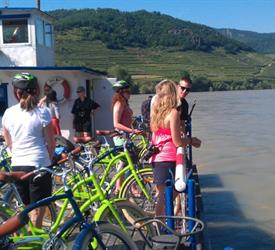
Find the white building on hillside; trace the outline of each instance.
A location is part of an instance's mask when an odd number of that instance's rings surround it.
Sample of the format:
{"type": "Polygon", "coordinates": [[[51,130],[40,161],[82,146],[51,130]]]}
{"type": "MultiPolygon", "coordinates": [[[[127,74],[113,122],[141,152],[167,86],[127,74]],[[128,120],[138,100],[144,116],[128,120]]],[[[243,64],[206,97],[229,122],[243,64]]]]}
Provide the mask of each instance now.
{"type": "Polygon", "coordinates": [[[61,118],[61,126],[63,135],[69,137],[73,136],[71,108],[76,97],[76,90],[78,86],[85,86],[87,95],[93,99],[101,105],[100,110],[92,118],[95,129],[112,129],[111,99],[113,92],[110,84],[116,79],[108,79],[105,73],[83,67],[56,67],[55,62],[54,43],[52,17],[36,8],[0,8],[0,129],[1,127],[1,118],[6,108],[17,103],[11,82],[14,75],[20,72],[28,72],[34,75],[38,78],[41,96],[43,95],[43,88],[46,83],[50,84],[56,91],[60,102],[61,118]]]}

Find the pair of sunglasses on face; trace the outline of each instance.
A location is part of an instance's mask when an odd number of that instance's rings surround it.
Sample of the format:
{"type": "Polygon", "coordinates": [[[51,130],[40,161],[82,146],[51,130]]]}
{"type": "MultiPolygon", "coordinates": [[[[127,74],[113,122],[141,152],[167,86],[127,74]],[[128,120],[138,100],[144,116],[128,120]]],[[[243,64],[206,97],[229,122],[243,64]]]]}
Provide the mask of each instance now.
{"type": "Polygon", "coordinates": [[[182,91],[190,92],[191,90],[191,88],[189,88],[182,86],[179,85],[179,87],[180,87],[182,91]]]}

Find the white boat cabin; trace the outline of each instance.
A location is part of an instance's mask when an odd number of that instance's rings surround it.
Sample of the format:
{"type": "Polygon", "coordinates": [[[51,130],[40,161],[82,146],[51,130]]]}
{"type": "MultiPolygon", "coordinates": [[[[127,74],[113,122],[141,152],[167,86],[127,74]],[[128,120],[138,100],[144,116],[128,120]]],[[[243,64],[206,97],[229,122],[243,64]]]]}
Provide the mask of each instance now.
{"type": "Polygon", "coordinates": [[[0,8],[0,130],[1,128],[1,118],[6,108],[17,103],[17,102],[11,82],[14,75],[20,72],[28,72],[34,75],[38,78],[40,92],[40,96],[43,97],[43,90],[45,83],[50,84],[57,93],[61,114],[61,119],[60,123],[63,135],[70,138],[74,135],[72,124],[73,117],[71,113],[71,109],[74,101],[77,97],[76,90],[78,86],[82,86],[86,88],[87,95],[95,101],[100,104],[101,108],[96,112],[92,118],[94,129],[112,129],[111,99],[113,94],[112,87],[112,83],[115,79],[107,78],[105,73],[83,67],[63,67],[55,65],[54,43],[52,17],[36,8],[0,8]]]}

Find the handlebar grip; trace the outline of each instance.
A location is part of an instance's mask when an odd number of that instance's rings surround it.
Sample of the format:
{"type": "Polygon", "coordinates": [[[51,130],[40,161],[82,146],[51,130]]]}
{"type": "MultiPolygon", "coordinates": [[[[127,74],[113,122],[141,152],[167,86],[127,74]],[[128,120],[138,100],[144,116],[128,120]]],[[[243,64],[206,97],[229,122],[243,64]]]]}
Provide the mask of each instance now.
{"type": "Polygon", "coordinates": [[[32,171],[27,173],[21,177],[20,176],[20,180],[22,180],[23,181],[28,179],[35,174],[36,170],[34,170],[32,171]]]}
{"type": "Polygon", "coordinates": [[[68,158],[67,154],[66,156],[64,156],[61,160],[57,161],[58,166],[60,164],[61,164],[65,163],[68,159],[68,158]]]}
{"type": "Polygon", "coordinates": [[[71,151],[71,152],[63,158],[57,162],[57,164],[61,164],[66,162],[67,160],[68,162],[69,157],[68,155],[72,155],[73,156],[77,155],[82,151],[84,147],[82,146],[80,146],[78,147],[71,151]]]}
{"type": "Polygon", "coordinates": [[[15,232],[22,227],[28,223],[29,219],[28,215],[24,213],[21,213],[11,218],[6,221],[1,225],[0,226],[0,237],[3,237],[7,235],[11,234],[15,232]]]}
{"type": "Polygon", "coordinates": [[[83,146],[80,146],[76,148],[70,152],[70,154],[76,156],[74,155],[78,155],[83,149],[83,146]]]}

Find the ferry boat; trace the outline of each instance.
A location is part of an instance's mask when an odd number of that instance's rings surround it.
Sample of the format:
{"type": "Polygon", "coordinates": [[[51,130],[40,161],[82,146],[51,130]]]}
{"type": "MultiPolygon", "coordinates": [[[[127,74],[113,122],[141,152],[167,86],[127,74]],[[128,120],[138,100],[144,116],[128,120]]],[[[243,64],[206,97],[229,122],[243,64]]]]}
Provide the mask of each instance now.
{"type": "Polygon", "coordinates": [[[6,108],[12,106],[18,102],[15,96],[12,84],[12,79],[15,74],[21,72],[28,72],[36,76],[39,83],[40,97],[43,97],[43,88],[45,84],[49,84],[57,93],[61,116],[60,123],[62,131],[62,135],[70,139],[74,134],[72,124],[73,117],[71,113],[71,109],[74,101],[77,97],[76,90],[79,85],[85,87],[87,96],[99,103],[101,107],[99,111],[95,112],[92,116],[93,129],[112,129],[111,98],[113,94],[112,84],[116,79],[108,77],[106,73],[84,67],[75,66],[71,67],[64,67],[55,65],[54,36],[53,18],[43,11],[39,8],[0,8],[0,132],[1,130],[1,118],[6,108]]]}

